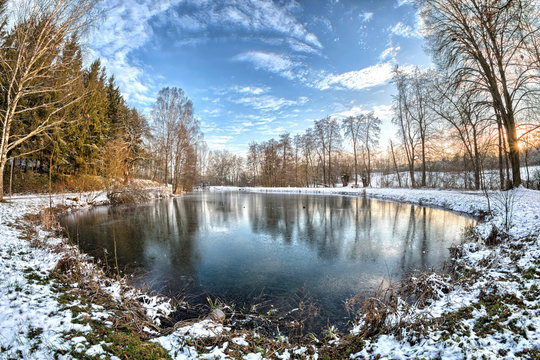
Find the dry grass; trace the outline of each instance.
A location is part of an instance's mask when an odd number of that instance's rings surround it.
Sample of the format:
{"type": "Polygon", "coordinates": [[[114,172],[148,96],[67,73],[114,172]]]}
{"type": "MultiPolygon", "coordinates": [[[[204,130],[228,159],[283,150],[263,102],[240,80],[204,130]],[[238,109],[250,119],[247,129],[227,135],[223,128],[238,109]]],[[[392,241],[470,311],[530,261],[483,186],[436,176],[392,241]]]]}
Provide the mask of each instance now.
{"type": "MultiPolygon", "coordinates": [[[[103,178],[99,176],[89,175],[53,175],[52,188],[53,193],[75,192],[76,193],[91,191],[102,190],[105,188],[105,183],[103,178]]],[[[25,173],[16,171],[13,176],[12,190],[13,194],[28,193],[49,193],[49,181],[48,174],[29,171],[25,173]]],[[[6,194],[9,193],[9,176],[4,176],[4,187],[6,194]]]]}
{"type": "MultiPolygon", "coordinates": [[[[142,297],[132,296],[124,296],[125,293],[135,294],[127,283],[125,278],[119,279],[122,297],[121,302],[115,300],[105,288],[112,285],[112,281],[103,269],[93,263],[92,259],[86,255],[80,253],[68,237],[67,241],[70,246],[61,245],[52,250],[62,254],[54,270],[54,276],[63,283],[68,284],[77,283],[77,287],[69,290],[79,298],[85,298],[88,302],[101,305],[111,311],[115,312],[114,323],[114,328],[128,328],[134,330],[142,336],[147,336],[143,330],[144,326],[154,330],[156,327],[146,314],[146,309],[141,305],[142,297]]],[[[58,216],[66,211],[70,207],[62,205],[56,207],[43,209],[39,214],[25,216],[23,225],[27,238],[32,240],[36,246],[45,246],[36,237],[38,225],[43,229],[51,232],[51,236],[58,236],[64,232],[58,221],[58,216]]]]}

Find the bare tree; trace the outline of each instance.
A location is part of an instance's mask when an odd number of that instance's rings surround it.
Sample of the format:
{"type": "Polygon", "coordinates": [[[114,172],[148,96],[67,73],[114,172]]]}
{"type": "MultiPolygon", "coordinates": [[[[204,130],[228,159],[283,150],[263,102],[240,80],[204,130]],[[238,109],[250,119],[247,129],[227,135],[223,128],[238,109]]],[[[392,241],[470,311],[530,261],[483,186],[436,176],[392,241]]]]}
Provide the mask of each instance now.
{"type": "Polygon", "coordinates": [[[292,148],[290,135],[289,133],[285,133],[280,135],[279,142],[280,146],[281,158],[281,182],[282,186],[290,185],[290,160],[292,157],[292,148]]]}
{"type": "Polygon", "coordinates": [[[260,179],[260,166],[261,164],[259,150],[260,152],[260,148],[256,142],[251,142],[248,146],[248,152],[246,161],[246,165],[248,169],[250,176],[250,183],[253,187],[257,185],[260,179]]]}
{"type": "Polygon", "coordinates": [[[453,86],[448,86],[446,77],[441,77],[438,81],[432,83],[429,105],[432,110],[442,119],[448,123],[463,146],[473,168],[474,176],[474,189],[479,190],[481,186],[482,152],[482,142],[488,140],[485,133],[490,124],[490,117],[487,111],[485,101],[483,101],[463,85],[453,86]]]}
{"type": "Polygon", "coordinates": [[[341,141],[341,136],[338,121],[329,117],[317,121],[315,121],[315,131],[322,151],[321,156],[323,171],[323,180],[325,185],[329,184],[333,186],[335,185],[335,177],[332,171],[332,153],[339,148],[341,141]],[[326,154],[328,157],[328,162],[326,162],[326,154]],[[326,164],[329,166],[326,168],[326,164]]]}
{"type": "Polygon", "coordinates": [[[373,151],[379,142],[381,121],[379,118],[375,117],[373,112],[371,112],[362,116],[362,124],[360,142],[361,140],[364,155],[363,158],[364,165],[366,172],[366,181],[364,186],[371,186],[371,175],[372,171],[371,167],[373,151]]]}
{"type": "Polygon", "coordinates": [[[175,87],[171,88],[167,87],[162,89],[159,93],[153,108],[152,116],[157,130],[157,135],[160,144],[159,153],[163,176],[162,181],[168,185],[172,173],[174,183],[174,178],[177,168],[176,164],[181,160],[178,156],[180,155],[186,139],[193,137],[196,129],[198,130],[198,125],[193,117],[193,107],[191,101],[185,94],[183,90],[175,87]]]}
{"type": "Polygon", "coordinates": [[[354,177],[355,185],[358,185],[358,154],[359,139],[361,128],[361,118],[358,116],[351,116],[344,119],[342,126],[344,130],[344,133],[346,137],[350,138],[353,147],[354,167],[354,177]]]}
{"type": "Polygon", "coordinates": [[[243,175],[243,161],[242,157],[234,154],[226,150],[218,150],[212,152],[210,155],[208,171],[209,182],[218,185],[241,185],[241,179],[243,175]]]}
{"type": "Polygon", "coordinates": [[[1,136],[0,141],[0,202],[3,198],[3,179],[4,169],[12,151],[25,142],[67,121],[66,110],[82,99],[82,94],[70,90],[78,78],[67,78],[60,84],[54,79],[72,65],[61,60],[65,46],[72,38],[86,29],[90,22],[95,0],[35,0],[31,2],[22,2],[13,14],[1,13],[1,22],[0,79],[0,91],[2,98],[0,113],[1,136]],[[14,122],[19,121],[30,113],[39,110],[46,114],[37,122],[30,123],[25,132],[13,137],[12,130],[14,122]],[[26,100],[33,97],[40,100],[27,105],[26,100]],[[11,26],[6,25],[9,19],[13,22],[11,26]]]}
{"type": "Polygon", "coordinates": [[[304,171],[304,176],[305,186],[309,187],[313,180],[312,176],[313,160],[313,156],[315,151],[316,145],[316,137],[312,128],[308,128],[301,138],[302,144],[302,152],[304,160],[304,165],[303,163],[304,171]]]}
{"type": "Polygon", "coordinates": [[[414,125],[409,112],[409,95],[408,91],[407,76],[396,67],[393,80],[397,88],[398,92],[394,97],[394,116],[393,121],[397,126],[402,142],[408,164],[411,183],[412,188],[416,187],[415,174],[415,169],[416,151],[418,144],[418,132],[414,125]]]}
{"type": "Polygon", "coordinates": [[[512,169],[512,186],[516,187],[521,184],[519,148],[516,127],[518,113],[523,106],[522,101],[533,92],[538,91],[538,67],[530,53],[530,45],[536,43],[539,29],[538,19],[532,21],[526,14],[537,11],[535,2],[527,0],[417,0],[421,16],[424,20],[427,39],[436,61],[440,66],[452,71],[456,82],[464,82],[480,93],[486,94],[491,97],[491,103],[505,130],[512,169]]]}
{"type": "Polygon", "coordinates": [[[358,171],[358,154],[359,150],[362,150],[363,156],[364,171],[365,177],[363,176],[364,186],[369,186],[371,183],[371,172],[372,152],[375,146],[377,146],[380,134],[380,130],[381,120],[374,116],[373,112],[345,118],[342,125],[346,137],[350,138],[353,146],[353,151],[355,175],[355,185],[357,185],[358,171]]]}

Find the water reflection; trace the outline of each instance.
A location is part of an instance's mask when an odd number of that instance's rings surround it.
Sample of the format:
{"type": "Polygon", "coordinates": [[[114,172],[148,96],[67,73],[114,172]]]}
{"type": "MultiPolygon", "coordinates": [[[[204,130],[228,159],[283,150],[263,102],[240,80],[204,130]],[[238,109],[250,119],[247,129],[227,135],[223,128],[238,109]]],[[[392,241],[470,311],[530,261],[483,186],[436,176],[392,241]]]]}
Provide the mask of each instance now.
{"type": "Polygon", "coordinates": [[[447,248],[460,239],[462,229],[475,221],[445,211],[355,197],[319,196],[280,194],[250,194],[234,192],[197,193],[195,194],[136,207],[104,207],[70,215],[63,220],[71,234],[75,234],[83,250],[110,261],[116,240],[119,265],[135,273],[135,284],[149,284],[153,289],[175,296],[187,288],[190,293],[200,294],[201,302],[208,293],[228,301],[248,303],[263,292],[283,306],[303,288],[316,300],[326,316],[334,319],[344,316],[343,301],[354,294],[375,289],[383,278],[397,278],[414,269],[440,266],[448,255],[447,248]]]}

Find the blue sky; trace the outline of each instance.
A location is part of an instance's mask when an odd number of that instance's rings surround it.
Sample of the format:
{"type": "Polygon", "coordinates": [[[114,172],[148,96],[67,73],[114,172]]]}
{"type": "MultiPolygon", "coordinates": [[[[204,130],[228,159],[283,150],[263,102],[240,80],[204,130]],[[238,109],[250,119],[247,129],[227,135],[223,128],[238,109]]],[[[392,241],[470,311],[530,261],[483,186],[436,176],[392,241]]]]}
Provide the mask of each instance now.
{"type": "Polygon", "coordinates": [[[394,131],[390,123],[392,86],[389,82],[392,69],[397,64],[406,68],[416,65],[423,67],[430,66],[430,58],[423,51],[423,42],[419,33],[419,20],[413,7],[407,0],[311,0],[307,1],[235,0],[111,0],[103,2],[104,18],[91,33],[89,41],[89,60],[100,57],[110,74],[114,74],[122,92],[130,105],[148,114],[159,90],[166,86],[181,87],[192,100],[210,149],[224,148],[237,152],[245,151],[249,142],[266,140],[285,132],[296,134],[311,126],[313,121],[328,116],[342,117],[372,110],[384,121],[383,138],[388,138],[394,131]]]}

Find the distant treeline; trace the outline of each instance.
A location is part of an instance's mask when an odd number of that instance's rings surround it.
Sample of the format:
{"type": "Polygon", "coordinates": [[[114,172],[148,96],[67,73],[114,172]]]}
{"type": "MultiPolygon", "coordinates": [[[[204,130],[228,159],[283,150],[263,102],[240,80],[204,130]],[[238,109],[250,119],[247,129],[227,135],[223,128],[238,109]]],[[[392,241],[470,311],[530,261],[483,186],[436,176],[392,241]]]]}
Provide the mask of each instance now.
{"type": "Polygon", "coordinates": [[[397,129],[396,137],[384,150],[378,146],[380,122],[370,114],[363,114],[342,120],[331,118],[316,121],[314,127],[291,139],[290,134],[284,134],[278,139],[250,145],[246,159],[224,151],[210,155],[205,175],[210,183],[274,186],[333,186],[342,179],[350,178],[360,186],[372,185],[372,172],[396,174],[397,186],[425,187],[430,186],[445,187],[431,181],[433,172],[462,172],[464,181],[453,182],[461,187],[477,189],[494,187],[506,189],[523,185],[522,168],[526,170],[525,186],[532,186],[529,165],[539,163],[540,134],[540,8],[536,2],[523,0],[414,0],[421,20],[419,30],[426,40],[427,48],[437,68],[424,70],[408,66],[396,66],[393,79],[397,92],[393,97],[393,122],[397,129]],[[491,169],[498,172],[498,181],[494,183],[491,169]]]}

